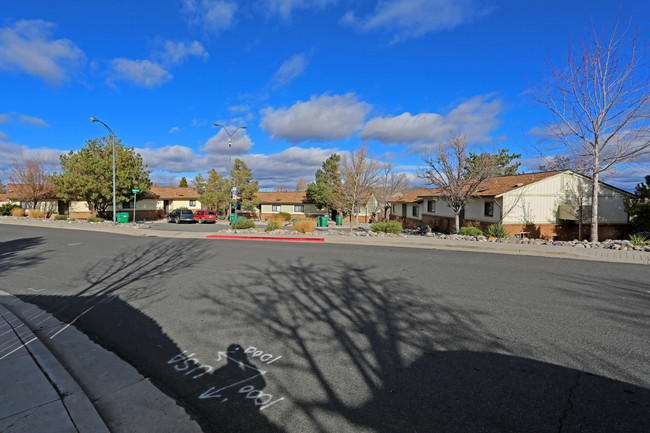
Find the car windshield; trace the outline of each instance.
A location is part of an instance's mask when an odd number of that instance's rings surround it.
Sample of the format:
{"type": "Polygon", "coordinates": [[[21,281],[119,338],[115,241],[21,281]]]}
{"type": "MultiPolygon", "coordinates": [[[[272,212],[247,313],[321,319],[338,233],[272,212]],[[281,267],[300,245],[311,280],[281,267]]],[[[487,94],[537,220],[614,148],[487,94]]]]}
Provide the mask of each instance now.
{"type": "Polygon", "coordinates": [[[192,211],[188,210],[179,210],[180,214],[185,215],[193,215],[192,211]]]}
{"type": "Polygon", "coordinates": [[[210,212],[205,212],[206,215],[215,215],[215,213],[213,212],[208,211],[210,212]]]}

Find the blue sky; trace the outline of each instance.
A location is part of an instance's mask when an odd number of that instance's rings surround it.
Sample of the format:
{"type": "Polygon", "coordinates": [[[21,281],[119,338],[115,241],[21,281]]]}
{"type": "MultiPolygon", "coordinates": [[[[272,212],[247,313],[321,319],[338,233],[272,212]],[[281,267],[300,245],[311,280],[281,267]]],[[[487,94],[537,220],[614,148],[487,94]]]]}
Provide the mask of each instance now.
{"type": "MultiPolygon", "coordinates": [[[[540,162],[530,144],[539,141],[538,131],[547,113],[531,101],[527,89],[542,77],[548,55],[564,52],[570,42],[584,38],[593,21],[595,28],[614,22],[620,4],[623,17],[640,17],[644,1],[566,0],[272,0],[240,1],[226,0],[128,1],[116,0],[109,2],[28,0],[1,2],[0,12],[0,178],[6,182],[9,163],[37,154],[56,165],[60,153],[82,148],[86,140],[108,134],[102,125],[88,120],[92,115],[112,127],[124,143],[137,149],[150,167],[152,180],[175,187],[180,179],[213,169],[227,175],[228,160],[227,137],[214,123],[248,127],[233,136],[233,155],[245,160],[262,187],[293,186],[298,179],[313,181],[314,172],[331,153],[354,149],[367,138],[375,158],[392,162],[396,169],[413,174],[422,163],[420,154],[426,146],[444,139],[452,128],[467,135],[474,151],[506,148],[522,154],[526,169],[535,170],[540,162]]],[[[629,190],[650,172],[650,160],[638,166],[624,168],[606,181],[629,190]]]]}

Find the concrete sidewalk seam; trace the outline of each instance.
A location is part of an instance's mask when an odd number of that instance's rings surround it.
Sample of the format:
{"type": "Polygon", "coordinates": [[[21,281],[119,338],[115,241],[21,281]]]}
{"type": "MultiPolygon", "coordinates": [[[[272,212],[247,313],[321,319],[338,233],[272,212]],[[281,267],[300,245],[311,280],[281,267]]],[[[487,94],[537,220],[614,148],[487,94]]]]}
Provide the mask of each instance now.
{"type": "Polygon", "coordinates": [[[59,361],[19,316],[12,311],[13,305],[24,302],[14,296],[4,291],[0,291],[0,304],[14,322],[20,324],[16,327],[10,325],[36,365],[48,381],[57,395],[73,426],[79,432],[110,432],[104,422],[85,393],[76,381],[61,364],[59,361]],[[24,343],[28,338],[29,344],[24,343]]]}

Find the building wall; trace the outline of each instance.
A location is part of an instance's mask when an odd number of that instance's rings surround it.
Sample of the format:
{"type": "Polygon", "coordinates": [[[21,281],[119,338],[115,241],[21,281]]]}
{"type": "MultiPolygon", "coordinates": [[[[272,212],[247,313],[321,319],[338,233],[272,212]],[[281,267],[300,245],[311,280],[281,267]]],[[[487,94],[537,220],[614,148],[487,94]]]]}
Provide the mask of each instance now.
{"type": "MultiPolygon", "coordinates": [[[[578,185],[583,184],[585,199],[584,204],[590,206],[590,181],[578,175],[560,174],[531,185],[504,194],[504,224],[559,224],[563,221],[558,220],[558,206],[565,204],[575,204],[575,197],[578,193],[578,185]]],[[[618,191],[601,184],[599,188],[599,222],[605,224],[625,224],[629,221],[623,205],[624,194],[618,191]]]]}

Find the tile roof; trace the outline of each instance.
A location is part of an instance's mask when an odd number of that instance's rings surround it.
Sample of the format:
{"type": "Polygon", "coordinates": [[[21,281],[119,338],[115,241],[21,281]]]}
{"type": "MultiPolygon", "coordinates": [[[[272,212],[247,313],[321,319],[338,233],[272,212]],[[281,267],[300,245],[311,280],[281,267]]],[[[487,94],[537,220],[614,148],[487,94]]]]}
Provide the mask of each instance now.
{"type": "Polygon", "coordinates": [[[8,195],[6,194],[0,194],[0,202],[6,202],[8,199],[8,195]]]}
{"type": "Polygon", "coordinates": [[[256,197],[260,198],[262,204],[283,204],[310,203],[306,196],[306,192],[304,191],[273,192],[258,192],[254,193],[256,197]]]}

